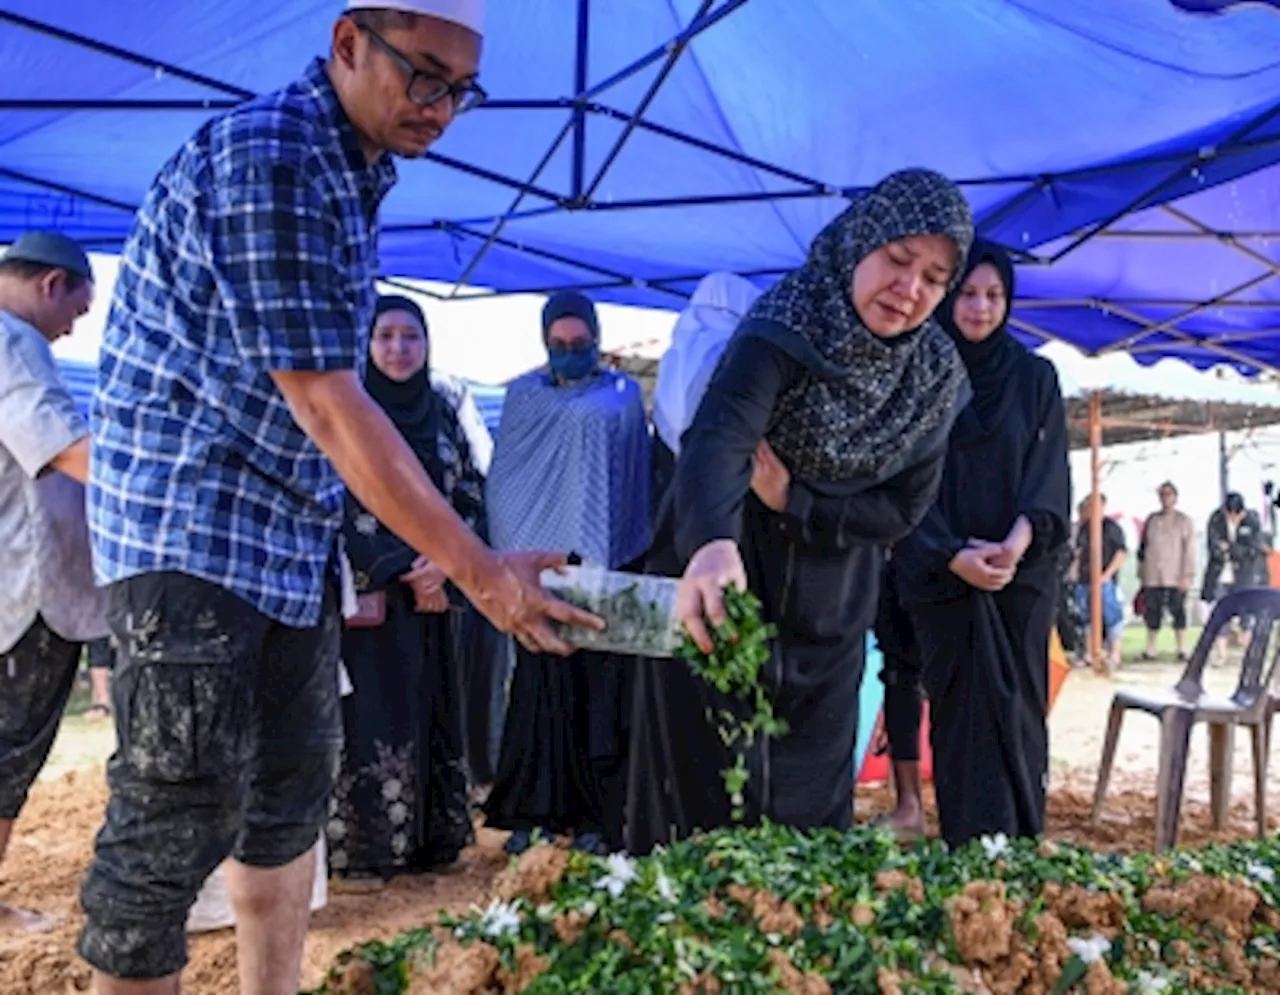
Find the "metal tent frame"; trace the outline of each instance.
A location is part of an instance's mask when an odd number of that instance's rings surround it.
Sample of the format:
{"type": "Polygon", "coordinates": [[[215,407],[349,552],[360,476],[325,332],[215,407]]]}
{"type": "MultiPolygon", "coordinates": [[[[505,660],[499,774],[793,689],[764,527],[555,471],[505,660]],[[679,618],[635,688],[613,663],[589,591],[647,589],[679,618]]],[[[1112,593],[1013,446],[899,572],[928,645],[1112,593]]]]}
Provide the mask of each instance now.
{"type": "MultiPolygon", "coordinates": [[[[446,232],[474,250],[451,291],[442,294],[416,285],[412,289],[440,299],[466,299],[523,293],[644,287],[666,295],[679,307],[704,273],[665,275],[621,272],[578,258],[525,245],[504,235],[507,225],[521,219],[576,212],[601,212],[856,196],[860,187],[839,187],[648,119],[646,113],[690,43],[746,5],[748,0],[701,0],[696,14],[679,33],[606,78],[590,84],[590,2],[578,0],[573,94],[550,100],[492,100],[481,109],[535,111],[565,118],[554,139],[528,177],[510,176],[436,152],[427,152],[429,161],[513,191],[509,207],[500,215],[474,218],[433,218],[414,224],[385,226],[385,233],[446,232]],[[601,200],[595,196],[631,137],[641,130],[736,163],[788,183],[784,189],[655,199],[601,200]],[[466,287],[467,280],[496,245],[581,272],[582,279],[557,285],[496,289],[466,287]],[[586,159],[587,134],[595,120],[623,126],[600,165],[589,175],[586,159]],[[636,106],[627,111],[609,102],[610,90],[655,66],[656,71],[636,106]],[[560,191],[542,182],[544,171],[567,141],[571,148],[570,184],[560,191]]],[[[1251,279],[1209,299],[1032,299],[1018,303],[1033,310],[1088,307],[1133,325],[1133,333],[1095,352],[1127,351],[1139,356],[1161,338],[1205,350],[1238,367],[1269,370],[1271,366],[1234,347],[1245,338],[1279,331],[1216,334],[1188,331],[1184,323],[1213,309],[1269,306],[1241,295],[1280,276],[1280,265],[1249,243],[1280,238],[1280,231],[1219,231],[1166,200],[1212,164],[1280,149],[1280,134],[1266,127],[1280,120],[1279,102],[1239,127],[1219,144],[1188,151],[1159,153],[1118,163],[1056,173],[957,180],[961,187],[1019,186],[1023,189],[978,219],[981,231],[992,232],[1034,198],[1052,196],[1059,187],[1138,167],[1164,168],[1163,177],[1106,218],[1056,241],[1051,251],[1010,250],[1023,266],[1052,266],[1094,239],[1212,241],[1255,262],[1260,271],[1251,279]],[[1163,211],[1172,223],[1166,230],[1125,231],[1118,225],[1133,213],[1153,208],[1163,211]],[[1156,320],[1138,313],[1143,306],[1175,310],[1173,316],[1156,320]]],[[[30,17],[0,10],[0,22],[190,83],[209,91],[209,97],[181,100],[108,99],[104,98],[0,100],[0,111],[189,111],[204,113],[230,108],[257,94],[218,79],[30,17]]],[[[0,166],[0,177],[114,210],[132,213],[136,205],[0,166]]],[[[1059,337],[1027,317],[1016,317],[1013,324],[1031,339],[1049,341],[1059,337]]],[[[743,273],[749,278],[772,279],[786,270],[774,269],[743,273]]],[[[95,250],[117,249],[119,238],[89,244],[95,250]]]]}

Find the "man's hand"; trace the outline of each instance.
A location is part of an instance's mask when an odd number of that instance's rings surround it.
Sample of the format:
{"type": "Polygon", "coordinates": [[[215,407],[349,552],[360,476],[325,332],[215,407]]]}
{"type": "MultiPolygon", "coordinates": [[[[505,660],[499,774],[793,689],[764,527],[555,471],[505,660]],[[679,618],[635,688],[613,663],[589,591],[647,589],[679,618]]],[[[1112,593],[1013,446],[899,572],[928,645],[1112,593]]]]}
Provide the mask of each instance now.
{"type": "Polygon", "coordinates": [[[751,488],[762,503],[773,511],[780,513],[786,509],[790,494],[791,474],[787,467],[778,457],[767,441],[761,440],[756,448],[753,460],[753,472],[751,482],[751,488]]]}
{"type": "Polygon", "coordinates": [[[571,655],[574,649],[555,635],[550,623],[554,621],[578,628],[603,632],[605,625],[601,619],[553,596],[541,586],[540,578],[545,569],[562,570],[567,564],[567,556],[548,553],[512,553],[492,557],[493,567],[487,578],[480,582],[477,593],[471,595],[473,604],[501,630],[513,634],[529,652],[571,655]]]}
{"type": "Polygon", "coordinates": [[[700,650],[705,653],[713,652],[714,646],[707,624],[714,628],[723,624],[727,618],[724,603],[724,589],[731,585],[741,591],[747,588],[746,570],[736,543],[731,540],[717,540],[704,545],[691,559],[678,588],[676,609],[678,618],[700,650]]]}
{"type": "Polygon", "coordinates": [[[1016,567],[1001,565],[1000,561],[1007,555],[1003,549],[1003,544],[998,545],[986,544],[986,548],[969,547],[957,553],[950,563],[951,571],[971,586],[979,590],[994,592],[1001,590],[1012,580],[1016,567]]]}

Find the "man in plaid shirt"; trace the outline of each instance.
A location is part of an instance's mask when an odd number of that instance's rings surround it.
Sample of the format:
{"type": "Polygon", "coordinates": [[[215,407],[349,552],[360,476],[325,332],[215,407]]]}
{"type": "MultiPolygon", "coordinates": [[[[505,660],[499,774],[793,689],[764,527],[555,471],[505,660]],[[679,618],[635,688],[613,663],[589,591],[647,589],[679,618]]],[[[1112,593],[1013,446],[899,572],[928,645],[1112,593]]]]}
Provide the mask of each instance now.
{"type": "Polygon", "coordinates": [[[460,112],[478,101],[481,0],[416,0],[372,6],[353,1],[335,26],[330,60],[317,60],[299,81],[206,123],[163,168],[145,200],[125,249],[105,338],[92,419],[90,522],[98,580],[109,586],[111,626],[119,648],[114,691],[119,748],[109,764],[110,806],[83,892],[86,921],[78,949],[94,968],[98,995],[175,993],[186,958],[185,922],[203,880],[230,854],[228,884],[236,910],[242,995],[292,995],[297,990],[312,878],[312,849],[325,820],[342,736],[338,687],[339,607],[335,554],[345,484],[366,507],[453,580],[494,623],[531,647],[566,653],[547,620],[600,624],[550,597],[538,584],[539,571],[564,561],[552,555],[498,558],[461,523],[360,381],[375,296],[377,209],[396,177],[389,155],[420,156],[460,112]]]}

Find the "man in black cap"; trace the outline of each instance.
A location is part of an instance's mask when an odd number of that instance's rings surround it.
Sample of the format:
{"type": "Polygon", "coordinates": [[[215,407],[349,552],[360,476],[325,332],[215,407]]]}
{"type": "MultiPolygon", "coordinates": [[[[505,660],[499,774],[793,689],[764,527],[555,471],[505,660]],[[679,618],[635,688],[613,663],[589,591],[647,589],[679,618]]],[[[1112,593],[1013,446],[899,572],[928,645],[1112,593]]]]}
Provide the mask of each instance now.
{"type": "MultiPolygon", "coordinates": [[[[4,855],[13,825],[52,746],[77,670],[83,642],[106,634],[104,597],[94,586],[85,518],[84,484],[88,473],[88,429],[60,377],[49,344],[70,333],[76,320],[88,311],[94,290],[89,260],[76,242],[56,233],[36,231],[24,236],[0,256],[0,550],[0,720],[0,860],[4,855]]],[[[36,925],[40,918],[0,903],[0,932],[11,925],[36,925]]]]}

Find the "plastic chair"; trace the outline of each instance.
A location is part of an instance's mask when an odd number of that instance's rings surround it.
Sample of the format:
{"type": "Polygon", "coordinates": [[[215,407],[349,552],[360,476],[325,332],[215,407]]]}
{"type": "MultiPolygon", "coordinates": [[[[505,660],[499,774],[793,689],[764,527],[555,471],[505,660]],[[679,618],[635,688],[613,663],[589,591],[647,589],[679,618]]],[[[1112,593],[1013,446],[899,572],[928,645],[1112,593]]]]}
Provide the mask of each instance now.
{"type": "Polygon", "coordinates": [[[1096,785],[1092,817],[1096,823],[1102,811],[1125,712],[1136,709],[1156,717],[1161,723],[1156,815],[1155,852],[1163,851],[1176,843],[1191,731],[1197,722],[1207,723],[1210,739],[1211,808],[1215,829],[1225,822],[1229,808],[1234,736],[1237,725],[1251,730],[1258,836],[1267,831],[1266,806],[1267,771],[1272,720],[1280,706],[1275,685],[1280,652],[1269,654],[1272,634],[1280,617],[1280,590],[1258,589],[1231,593],[1218,602],[1176,687],[1163,691],[1120,690],[1113,697],[1096,785]],[[1233,619],[1251,619],[1252,626],[1237,688],[1229,699],[1206,694],[1202,679],[1212,646],[1233,619]]]}

